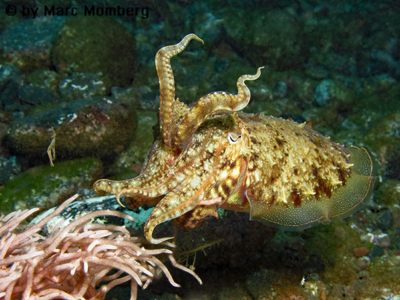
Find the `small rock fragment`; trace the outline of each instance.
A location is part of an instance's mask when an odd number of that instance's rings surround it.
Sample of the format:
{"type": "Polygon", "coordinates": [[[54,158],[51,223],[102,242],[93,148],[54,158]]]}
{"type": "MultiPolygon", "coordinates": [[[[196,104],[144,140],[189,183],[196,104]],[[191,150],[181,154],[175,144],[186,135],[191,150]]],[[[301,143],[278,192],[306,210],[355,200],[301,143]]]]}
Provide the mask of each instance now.
{"type": "Polygon", "coordinates": [[[364,247],[359,247],[361,248],[357,248],[354,252],[355,256],[357,257],[361,257],[369,254],[370,250],[368,248],[364,247]]]}

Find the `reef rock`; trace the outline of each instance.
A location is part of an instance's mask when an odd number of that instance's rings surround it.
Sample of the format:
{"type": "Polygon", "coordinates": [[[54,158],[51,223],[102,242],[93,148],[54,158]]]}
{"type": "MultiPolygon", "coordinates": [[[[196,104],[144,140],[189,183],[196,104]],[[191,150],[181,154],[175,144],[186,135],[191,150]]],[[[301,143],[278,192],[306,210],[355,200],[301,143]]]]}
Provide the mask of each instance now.
{"type": "Polygon", "coordinates": [[[112,99],[107,99],[102,97],[91,100],[80,99],[47,111],[15,120],[8,131],[7,144],[11,150],[21,155],[29,155],[35,157],[47,157],[46,151],[51,142],[53,133],[52,128],[56,134],[55,148],[57,156],[72,158],[73,157],[93,156],[100,157],[110,155],[121,152],[129,143],[135,131],[136,125],[135,111],[130,107],[124,104],[117,102],[112,99]]]}
{"type": "Polygon", "coordinates": [[[76,17],[66,21],[58,35],[52,53],[54,63],[57,69],[61,74],[82,73],[96,73],[101,72],[104,80],[108,89],[114,86],[126,86],[130,84],[134,76],[135,54],[135,41],[132,33],[122,25],[113,19],[109,18],[104,18],[76,17]]]}

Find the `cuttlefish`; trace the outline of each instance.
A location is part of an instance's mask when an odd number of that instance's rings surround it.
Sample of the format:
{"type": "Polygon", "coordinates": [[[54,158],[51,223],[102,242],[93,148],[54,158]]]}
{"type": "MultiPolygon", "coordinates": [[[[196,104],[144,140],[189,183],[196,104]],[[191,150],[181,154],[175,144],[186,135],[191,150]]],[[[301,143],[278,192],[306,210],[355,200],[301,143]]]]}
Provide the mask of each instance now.
{"type": "Polygon", "coordinates": [[[238,93],[214,92],[203,96],[190,108],[175,97],[175,84],[170,59],[184,50],[191,40],[203,41],[194,34],[188,34],[177,44],[160,48],[155,59],[160,87],[159,131],[145,161],[140,175],[132,179],[120,181],[101,179],[94,184],[94,189],[100,193],[109,192],[116,195],[119,203],[122,196],[128,208],[135,209],[145,204],[155,207],[146,222],[144,229],[147,240],[155,245],[173,237],[154,238],[153,233],[155,226],[172,219],[183,229],[188,230],[201,226],[208,216],[218,217],[217,208],[250,213],[250,219],[258,220],[273,226],[289,230],[303,229],[337,218],[342,218],[353,213],[370,193],[373,180],[371,158],[365,149],[352,146],[347,148],[334,142],[312,129],[311,122],[300,124],[290,120],[268,116],[240,112],[250,101],[250,91],[245,82],[260,78],[262,66],[254,75],[242,75],[237,82],[238,93]]]}

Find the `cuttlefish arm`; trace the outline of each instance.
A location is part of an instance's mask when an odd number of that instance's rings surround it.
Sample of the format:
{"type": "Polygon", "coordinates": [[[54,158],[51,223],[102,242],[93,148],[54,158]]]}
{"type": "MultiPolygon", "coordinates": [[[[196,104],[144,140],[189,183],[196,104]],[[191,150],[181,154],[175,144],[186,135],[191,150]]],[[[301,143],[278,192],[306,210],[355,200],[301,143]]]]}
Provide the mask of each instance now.
{"type": "MultiPolygon", "coordinates": [[[[167,194],[157,205],[149,217],[145,225],[144,230],[145,236],[148,241],[152,243],[157,244],[174,237],[169,237],[158,239],[153,238],[152,234],[156,226],[162,223],[176,218],[192,210],[201,202],[204,191],[212,182],[216,175],[212,170],[211,172],[203,172],[201,176],[195,175],[188,177],[178,186],[167,194]]],[[[215,162],[214,167],[217,167],[215,162]]]]}
{"type": "Polygon", "coordinates": [[[135,188],[122,190],[116,197],[146,197],[153,198],[159,196],[166,195],[157,205],[147,220],[145,227],[145,235],[148,241],[152,243],[158,243],[171,238],[157,239],[152,237],[153,230],[157,225],[177,217],[191,210],[199,204],[203,199],[205,190],[214,180],[219,163],[221,153],[224,149],[221,145],[219,136],[214,135],[211,128],[206,131],[202,144],[191,142],[189,147],[183,152],[177,161],[168,173],[153,186],[146,188],[135,188]],[[206,169],[203,165],[207,165],[206,169]]]}
{"type": "Polygon", "coordinates": [[[175,89],[173,72],[170,62],[171,57],[176,55],[183,51],[191,40],[195,39],[204,43],[201,39],[194,34],[188,34],[178,44],[164,47],[157,52],[156,59],[156,66],[159,78],[160,90],[160,127],[164,142],[167,146],[183,149],[187,144],[192,135],[202,123],[205,120],[213,113],[219,111],[239,111],[245,108],[249,103],[251,96],[250,91],[244,82],[258,79],[261,74],[260,70],[264,67],[258,68],[256,75],[242,75],[237,82],[238,94],[236,95],[224,92],[216,92],[208,94],[199,99],[196,103],[185,116],[178,126],[175,123],[176,119],[174,115],[175,95],[175,89]]]}
{"type": "MultiPolygon", "coordinates": [[[[151,186],[162,178],[175,161],[176,153],[170,148],[164,145],[161,139],[155,141],[150,152],[145,161],[143,169],[140,175],[132,179],[120,181],[118,181],[103,179],[96,181],[93,187],[96,192],[103,195],[107,192],[117,195],[122,191],[126,189],[147,187],[151,186]]],[[[146,202],[145,199],[135,198],[136,202],[135,207],[128,205],[132,209],[136,208],[146,202]]]]}
{"type": "Polygon", "coordinates": [[[179,148],[184,148],[192,135],[203,122],[205,120],[213,113],[219,111],[228,111],[233,112],[242,110],[248,105],[251,95],[249,88],[246,86],[245,81],[252,81],[258,79],[261,74],[261,70],[265,67],[259,67],[255,75],[244,75],[240,76],[237,82],[238,94],[236,95],[220,91],[207,94],[198,100],[184,117],[178,126],[173,144],[179,148]]]}
{"type": "MultiPolygon", "coordinates": [[[[157,205],[146,222],[144,230],[147,240],[153,243],[159,243],[173,237],[158,239],[151,237],[156,226],[166,221],[178,218],[177,222],[180,227],[184,229],[192,229],[202,224],[203,220],[211,215],[217,216],[216,209],[221,205],[233,194],[237,192],[244,183],[247,173],[250,146],[249,135],[239,118],[235,115],[220,118],[228,123],[233,121],[229,129],[225,130],[218,128],[212,127],[210,137],[204,151],[199,159],[189,168],[183,170],[185,179],[164,197],[157,205]]],[[[194,149],[191,146],[189,152],[194,149]]],[[[196,136],[202,133],[197,132],[196,136]]]]}
{"type": "Polygon", "coordinates": [[[197,40],[203,43],[205,42],[194,34],[188,34],[177,44],[161,48],[156,54],[155,63],[159,79],[160,91],[160,110],[159,117],[161,133],[165,144],[169,146],[173,146],[171,140],[174,134],[175,119],[174,115],[175,95],[175,86],[174,77],[170,61],[171,58],[184,50],[188,44],[193,39],[197,40]]]}
{"type": "MultiPolygon", "coordinates": [[[[238,191],[243,184],[246,177],[248,164],[247,157],[242,157],[229,164],[226,164],[219,168],[215,183],[212,184],[212,188],[209,189],[204,197],[206,200],[200,201],[196,207],[190,211],[174,219],[174,222],[183,230],[192,230],[203,225],[204,221],[210,216],[218,218],[217,209],[222,206],[230,196],[238,191]]],[[[225,160],[222,156],[221,161],[225,160]]]]}

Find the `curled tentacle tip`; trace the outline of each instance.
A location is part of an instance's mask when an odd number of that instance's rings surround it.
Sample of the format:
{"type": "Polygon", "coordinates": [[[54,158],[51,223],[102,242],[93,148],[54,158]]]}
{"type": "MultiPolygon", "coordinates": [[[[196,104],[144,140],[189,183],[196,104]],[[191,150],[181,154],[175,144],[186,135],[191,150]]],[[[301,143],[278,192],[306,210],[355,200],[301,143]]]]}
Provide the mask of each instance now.
{"type": "Polygon", "coordinates": [[[189,34],[185,37],[190,37],[191,39],[195,39],[199,41],[203,44],[204,44],[204,41],[195,34],[193,33],[189,34]]]}
{"type": "Polygon", "coordinates": [[[123,207],[127,207],[123,204],[122,203],[120,200],[120,199],[122,192],[121,192],[117,194],[116,197],[117,202],[123,207]]]}
{"type": "Polygon", "coordinates": [[[103,196],[105,195],[105,190],[103,186],[102,188],[103,182],[102,180],[100,180],[96,181],[93,185],[93,189],[95,190],[95,192],[103,196]]]}
{"type": "Polygon", "coordinates": [[[257,73],[253,76],[260,76],[261,74],[261,70],[265,68],[266,67],[262,66],[258,68],[257,71],[257,73]]]}
{"type": "Polygon", "coordinates": [[[171,239],[174,239],[174,237],[169,237],[158,239],[153,238],[152,236],[149,236],[145,238],[151,243],[154,244],[159,244],[171,239]]]}

